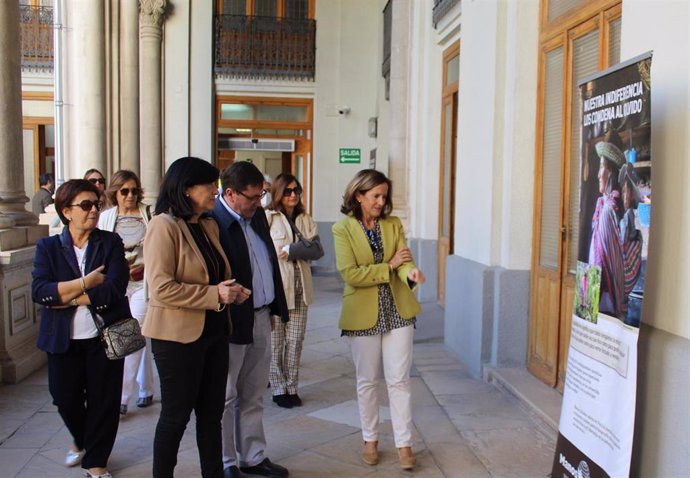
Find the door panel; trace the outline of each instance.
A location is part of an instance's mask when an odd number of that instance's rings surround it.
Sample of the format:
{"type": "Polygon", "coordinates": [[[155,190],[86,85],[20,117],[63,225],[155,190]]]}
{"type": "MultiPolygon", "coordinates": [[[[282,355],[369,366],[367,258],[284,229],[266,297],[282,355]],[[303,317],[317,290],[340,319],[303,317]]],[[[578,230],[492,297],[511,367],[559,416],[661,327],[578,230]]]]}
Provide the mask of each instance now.
{"type": "Polygon", "coordinates": [[[452,239],[454,219],[454,206],[455,202],[453,185],[455,180],[454,171],[456,139],[457,92],[443,100],[442,132],[443,132],[441,153],[440,204],[439,236],[438,245],[438,301],[442,306],[445,302],[446,259],[452,252],[452,239]]]}
{"type": "Polygon", "coordinates": [[[544,84],[540,115],[541,159],[537,164],[537,180],[538,187],[536,201],[536,245],[535,250],[539,251],[534,266],[528,351],[528,369],[544,382],[552,386],[556,385],[558,358],[558,326],[561,272],[559,259],[561,255],[561,200],[563,129],[562,115],[564,102],[563,89],[564,48],[560,39],[556,39],[553,43],[544,48],[540,76],[544,84]]]}
{"type": "Polygon", "coordinates": [[[455,203],[455,170],[457,139],[457,126],[460,56],[460,41],[448,46],[443,55],[441,134],[439,180],[439,209],[437,263],[438,303],[443,307],[445,303],[446,260],[453,250],[454,219],[455,203]]]}
{"type": "Polygon", "coordinates": [[[575,272],[578,258],[587,256],[588,244],[577,244],[581,228],[591,227],[591,211],[580,211],[580,185],[583,177],[588,176],[587,168],[580,164],[582,101],[578,85],[581,80],[620,60],[620,46],[621,6],[618,4],[563,27],[542,40],[539,67],[539,101],[537,111],[537,126],[535,210],[532,287],[528,352],[528,369],[546,383],[562,390],[565,378],[575,287],[575,272]]]}

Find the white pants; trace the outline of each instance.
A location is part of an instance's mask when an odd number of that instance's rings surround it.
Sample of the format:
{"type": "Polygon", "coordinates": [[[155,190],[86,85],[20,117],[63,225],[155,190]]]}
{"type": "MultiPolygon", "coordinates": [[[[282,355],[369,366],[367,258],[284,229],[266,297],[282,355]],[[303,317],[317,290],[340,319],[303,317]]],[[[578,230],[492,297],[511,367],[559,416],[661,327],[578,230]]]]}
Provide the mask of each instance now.
{"type": "Polygon", "coordinates": [[[410,326],[394,329],[386,334],[360,337],[350,337],[351,349],[356,370],[358,403],[362,428],[363,440],[368,441],[378,441],[379,408],[378,385],[381,379],[382,368],[386,382],[389,399],[391,418],[396,448],[412,446],[412,433],[410,378],[410,371],[412,360],[413,338],[414,327],[410,326]]]}
{"type": "MultiPolygon", "coordinates": [[[[147,338],[147,346],[142,349],[127,356],[124,361],[123,382],[121,400],[121,404],[127,404],[134,392],[136,382],[138,385],[138,397],[142,398],[154,395],[154,383],[152,361],[152,355],[150,349],[150,342],[147,338]]],[[[146,314],[147,306],[143,287],[132,295],[129,300],[132,316],[138,320],[141,327],[146,314]]]]}

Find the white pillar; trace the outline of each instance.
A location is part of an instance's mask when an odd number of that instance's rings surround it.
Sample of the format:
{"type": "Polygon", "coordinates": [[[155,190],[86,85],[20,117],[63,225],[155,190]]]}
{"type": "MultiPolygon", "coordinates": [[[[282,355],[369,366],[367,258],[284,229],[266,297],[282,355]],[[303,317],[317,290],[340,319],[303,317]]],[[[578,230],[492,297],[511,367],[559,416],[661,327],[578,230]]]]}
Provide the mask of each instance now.
{"type": "Polygon", "coordinates": [[[166,5],[166,0],[140,0],[140,145],[141,179],[147,203],[154,203],[158,195],[160,181],[162,173],[162,120],[161,97],[162,86],[161,79],[161,49],[162,31],[161,27],[166,5]]]}
{"type": "Polygon", "coordinates": [[[139,17],[138,0],[121,0],[120,7],[120,112],[120,129],[121,133],[120,142],[120,165],[121,169],[127,169],[139,174],[140,170],[139,155],[140,151],[139,136],[139,17]]]}
{"type": "Polygon", "coordinates": [[[408,153],[408,121],[409,59],[410,25],[411,5],[410,0],[394,0],[392,4],[391,61],[390,85],[389,164],[389,176],[393,183],[393,195],[392,199],[395,209],[395,214],[399,216],[407,226],[408,212],[408,170],[409,166],[408,153]]]}
{"type": "Polygon", "coordinates": [[[65,0],[66,47],[63,58],[66,67],[65,130],[68,134],[65,146],[65,167],[66,179],[81,178],[87,169],[97,168],[107,175],[105,89],[105,29],[104,2],[88,0],[65,0]]]}
{"type": "Polygon", "coordinates": [[[21,85],[21,62],[19,20],[19,3],[15,1],[0,1],[0,131],[2,135],[0,142],[0,228],[9,228],[15,225],[33,225],[38,223],[38,218],[31,213],[25,210],[25,203],[29,201],[24,191],[22,114],[21,85]]]}

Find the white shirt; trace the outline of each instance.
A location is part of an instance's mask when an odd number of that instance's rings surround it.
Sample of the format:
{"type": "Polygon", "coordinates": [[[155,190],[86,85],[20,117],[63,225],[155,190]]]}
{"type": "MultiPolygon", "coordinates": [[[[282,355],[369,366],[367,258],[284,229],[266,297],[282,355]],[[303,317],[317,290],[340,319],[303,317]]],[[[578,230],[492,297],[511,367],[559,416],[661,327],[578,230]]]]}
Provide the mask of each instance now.
{"type": "MultiPolygon", "coordinates": [[[[98,330],[95,325],[94,321],[88,307],[84,305],[81,305],[77,307],[72,324],[71,339],[86,339],[93,338],[98,336],[98,330]]],[[[85,255],[88,245],[88,241],[81,250],[77,246],[73,246],[81,274],[83,277],[85,274],[85,255]]]]}

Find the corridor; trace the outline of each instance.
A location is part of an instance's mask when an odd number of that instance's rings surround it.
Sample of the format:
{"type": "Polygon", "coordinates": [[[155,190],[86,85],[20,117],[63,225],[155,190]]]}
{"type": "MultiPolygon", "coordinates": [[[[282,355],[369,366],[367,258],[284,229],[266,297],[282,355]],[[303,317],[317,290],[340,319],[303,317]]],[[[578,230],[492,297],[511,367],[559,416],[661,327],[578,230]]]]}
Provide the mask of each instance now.
{"type": "MultiPolygon", "coordinates": [[[[399,470],[387,408],[383,410],[382,462],[373,468],[360,460],[361,439],[354,381],[354,372],[348,345],[336,327],[342,287],[339,278],[331,276],[315,276],[315,304],[311,306],[300,375],[300,393],[305,406],[288,410],[273,405],[268,388],[265,397],[265,424],[268,441],[267,455],[275,462],[288,467],[293,478],[419,477],[474,478],[491,477],[514,478],[543,478],[550,472],[556,433],[515,399],[491,384],[473,379],[443,345],[443,311],[434,303],[425,304],[417,324],[412,375],[414,433],[418,465],[411,473],[399,470]]],[[[0,385],[0,477],[80,477],[80,468],[64,468],[63,459],[71,439],[49,397],[45,367],[17,385],[0,385]]],[[[159,411],[157,395],[153,406],[142,410],[130,405],[130,412],[121,421],[118,437],[108,468],[115,478],[144,478],[150,476],[153,434],[159,411]]],[[[180,448],[176,476],[185,478],[200,476],[192,417],[180,448]]]]}

